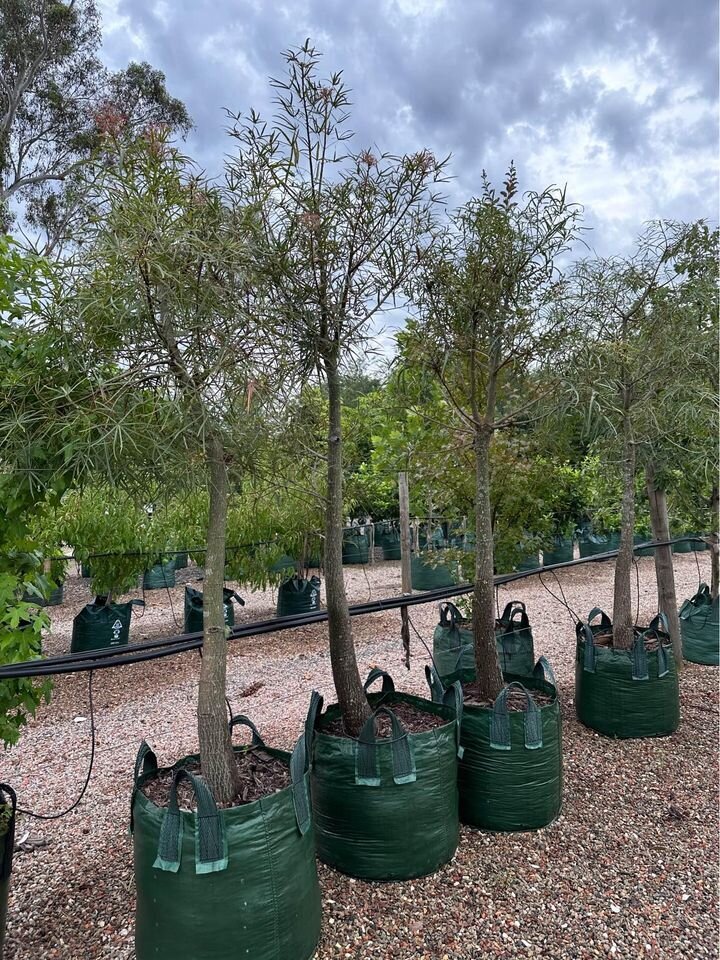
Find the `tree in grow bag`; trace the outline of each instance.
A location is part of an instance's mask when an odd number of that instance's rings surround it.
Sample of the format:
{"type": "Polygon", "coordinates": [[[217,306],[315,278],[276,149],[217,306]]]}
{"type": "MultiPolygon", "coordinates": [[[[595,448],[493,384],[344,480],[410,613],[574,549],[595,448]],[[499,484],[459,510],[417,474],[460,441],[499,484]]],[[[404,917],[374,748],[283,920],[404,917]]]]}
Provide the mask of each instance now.
{"type": "Polygon", "coordinates": [[[318,54],[308,42],[287,54],[287,78],[272,82],[278,94],[280,117],[269,124],[240,121],[232,132],[242,152],[239,162],[229,164],[234,193],[244,208],[255,210],[261,224],[273,223],[273,230],[258,238],[253,247],[259,272],[272,286],[271,296],[288,331],[287,340],[297,356],[299,377],[318,374],[327,392],[327,476],[324,501],[325,586],[333,679],[348,732],[356,737],[370,714],[358,670],[342,567],[343,543],[343,460],[342,369],[365,340],[371,320],[390,306],[399,290],[411,287],[421,261],[427,257],[440,232],[441,205],[433,190],[445,179],[444,166],[428,150],[397,158],[352,148],[348,126],[348,95],[340,73],[321,79],[318,54]],[[273,190],[260,186],[272,182],[273,190]]]}
{"type": "MultiPolygon", "coordinates": [[[[186,585],[184,597],[184,629],[185,633],[200,632],[203,628],[203,593],[190,585],[186,585]]],[[[229,627],[234,626],[234,609],[232,603],[233,599],[243,607],[246,602],[239,596],[237,592],[229,588],[223,588],[224,623],[229,627]]]]}
{"type": "Polygon", "coordinates": [[[281,617],[316,611],[320,608],[320,578],[316,576],[307,579],[296,576],[283,582],[278,591],[277,616],[281,617]]]}
{"type": "Polygon", "coordinates": [[[495,643],[493,512],[490,479],[490,452],[496,432],[522,424],[533,418],[544,398],[558,391],[559,378],[555,372],[559,352],[567,348],[572,336],[572,323],[555,308],[562,281],[555,261],[570,248],[579,230],[581,208],[568,203],[564,192],[554,187],[520,197],[515,167],[511,164],[500,195],[485,177],[482,193],[454,214],[446,243],[427,262],[425,276],[415,292],[422,319],[409,325],[407,335],[409,357],[435,375],[456,415],[456,428],[465,432],[472,443],[475,478],[475,558],[473,608],[476,675],[480,698],[494,701],[504,686],[495,643]]]}
{"type": "MultiPolygon", "coordinates": [[[[561,714],[553,672],[544,657],[539,659],[530,677],[504,674],[506,685],[494,702],[480,702],[470,699],[464,705],[461,738],[463,751],[459,764],[460,819],[463,823],[486,830],[505,831],[535,830],[548,825],[561,811],[563,779],[561,714]]],[[[426,668],[433,699],[440,700],[447,694],[445,688],[433,670],[426,668]]]]}
{"type": "Polygon", "coordinates": [[[683,603],[679,614],[682,636],[683,657],[687,660],[694,663],[718,666],[720,662],[720,601],[717,596],[713,600],[708,584],[702,583],[694,596],[683,603]]]}
{"type": "Polygon", "coordinates": [[[576,714],[583,724],[607,736],[622,738],[637,738],[669,735],[675,731],[679,723],[679,691],[676,665],[664,615],[658,615],[644,631],[637,627],[631,649],[620,649],[612,645],[613,626],[606,613],[596,608],[589,613],[587,623],[577,623],[575,692],[576,714]],[[592,621],[599,616],[599,624],[592,621]]]}
{"type": "Polygon", "coordinates": [[[308,960],[314,953],[320,933],[321,907],[310,806],[308,756],[302,735],[292,754],[266,746],[252,722],[245,716],[234,716],[229,729],[244,726],[252,731],[252,744],[234,749],[233,759],[239,774],[242,802],[221,809],[199,772],[199,756],[184,757],[171,767],[158,768],[156,756],[144,742],[136,759],[131,821],[137,889],[136,924],[136,952],[138,960],[177,960],[183,956],[195,960],[231,960],[245,954],[256,960],[308,960]]]}
{"type": "Polygon", "coordinates": [[[366,681],[365,690],[380,677],[383,681],[381,692],[368,695],[371,713],[356,739],[345,736],[340,706],[336,703],[322,712],[322,697],[314,692],[306,724],[305,742],[313,742],[311,776],[313,811],[319,859],[347,874],[369,880],[402,880],[429,874],[453,857],[458,841],[457,757],[460,753],[462,694],[459,683],[449,689],[439,704],[396,691],[391,677],[382,670],[372,669],[366,681]]]}
{"type": "Polygon", "coordinates": [[[14,847],[14,840],[17,802],[14,790],[8,784],[0,783],[0,960],[4,954],[4,948],[7,912],[14,847]]]}

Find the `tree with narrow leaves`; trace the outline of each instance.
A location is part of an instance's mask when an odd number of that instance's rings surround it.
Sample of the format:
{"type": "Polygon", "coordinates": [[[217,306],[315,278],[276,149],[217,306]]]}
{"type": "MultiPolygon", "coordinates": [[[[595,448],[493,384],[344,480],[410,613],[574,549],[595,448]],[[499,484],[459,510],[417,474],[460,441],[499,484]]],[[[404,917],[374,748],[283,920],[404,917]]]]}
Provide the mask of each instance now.
{"type": "Polygon", "coordinates": [[[444,242],[429,260],[420,285],[413,292],[422,314],[418,323],[410,325],[411,359],[433,371],[452,407],[459,427],[468,435],[473,448],[476,550],[473,620],[477,681],[482,699],[495,699],[503,685],[495,644],[494,581],[494,555],[490,477],[490,450],[496,432],[532,423],[544,398],[556,392],[558,379],[555,366],[569,343],[572,325],[561,308],[567,286],[557,267],[558,258],[570,248],[580,229],[581,208],[567,201],[565,190],[554,187],[520,196],[515,166],[511,165],[499,194],[484,175],[482,193],[455,213],[444,242]]]}
{"type": "Polygon", "coordinates": [[[308,40],[302,47],[286,53],[287,76],[271,82],[276,93],[277,114],[270,125],[254,112],[245,120],[235,116],[233,132],[238,151],[229,166],[229,186],[242,203],[255,210],[261,227],[256,249],[260,273],[267,278],[272,289],[273,309],[296,356],[298,379],[316,379],[327,384],[327,480],[325,510],[325,564],[331,659],[335,685],[347,731],[356,735],[369,711],[358,672],[342,569],[343,506],[342,381],[343,365],[369,345],[374,324],[387,309],[394,306],[435,241],[441,205],[436,186],[444,179],[444,164],[427,151],[398,157],[353,147],[348,126],[350,100],[340,72],[322,78],[318,54],[308,40]]]}

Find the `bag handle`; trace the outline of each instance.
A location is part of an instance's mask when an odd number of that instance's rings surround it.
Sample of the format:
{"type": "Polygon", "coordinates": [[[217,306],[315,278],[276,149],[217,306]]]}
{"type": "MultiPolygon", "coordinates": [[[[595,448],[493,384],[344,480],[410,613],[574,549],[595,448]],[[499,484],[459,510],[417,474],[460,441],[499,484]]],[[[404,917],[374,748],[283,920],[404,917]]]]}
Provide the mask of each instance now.
{"type": "Polygon", "coordinates": [[[374,667],[370,671],[362,689],[366,693],[371,685],[382,676],[383,681],[381,691],[384,694],[394,693],[395,689],[394,682],[390,674],[378,667],[374,667]]]}
{"type": "Polygon", "coordinates": [[[445,690],[442,702],[454,709],[456,721],[456,750],[458,759],[462,759],[464,754],[464,748],[461,744],[461,731],[463,715],[464,695],[460,681],[455,681],[451,686],[445,690]]]}
{"type": "Polygon", "coordinates": [[[608,615],[599,607],[594,607],[588,614],[587,622],[590,626],[595,617],[599,615],[600,617],[600,627],[603,629],[612,630],[612,623],[608,615]]]}
{"type": "Polygon", "coordinates": [[[459,610],[454,604],[449,602],[443,602],[438,605],[441,626],[445,628],[450,628],[454,627],[458,621],[464,619],[459,610]]]}
{"type": "Polygon", "coordinates": [[[291,788],[296,821],[300,834],[304,836],[310,828],[312,821],[310,800],[306,775],[309,768],[309,755],[306,745],[305,734],[302,734],[296,743],[291,755],[290,762],[291,788]]]}
{"type": "Polygon", "coordinates": [[[669,624],[666,616],[664,612],[659,612],[649,625],[645,633],[654,632],[662,632],[669,636],[669,624]]]}
{"type": "Polygon", "coordinates": [[[241,606],[245,607],[245,601],[236,591],[232,591],[232,592],[229,598],[230,600],[234,600],[241,606]]]}
{"type": "Polygon", "coordinates": [[[311,696],[305,723],[304,734],[306,747],[310,759],[312,756],[312,749],[314,733],[318,716],[322,709],[323,705],[323,698],[318,692],[313,690],[311,696]]]}
{"type": "Polygon", "coordinates": [[[415,782],[417,778],[414,755],[407,731],[390,707],[381,706],[370,716],[361,729],[356,752],[356,784],[374,787],[379,787],[381,783],[379,772],[377,746],[383,743],[390,743],[392,755],[393,775],[393,782],[399,785],[415,782]],[[390,739],[376,740],[375,721],[379,715],[386,715],[391,721],[392,736],[390,739]]]}
{"type": "Polygon", "coordinates": [[[549,662],[545,656],[541,656],[536,663],[533,672],[533,678],[540,681],[544,680],[546,677],[557,690],[557,684],[554,672],[549,662]]]}
{"type": "Polygon", "coordinates": [[[634,638],[631,650],[632,672],[632,679],[640,681],[649,680],[649,666],[645,638],[646,634],[642,633],[634,638]]]}
{"type": "Polygon", "coordinates": [[[432,702],[439,703],[443,703],[446,690],[434,666],[425,665],[425,674],[431,696],[432,702]]]}
{"type": "Polygon", "coordinates": [[[593,631],[588,624],[579,621],[576,625],[576,634],[579,639],[584,639],[584,658],[583,667],[584,671],[594,673],[596,668],[596,655],[593,631]]]}
{"type": "Polygon", "coordinates": [[[181,859],[183,828],[183,823],[177,800],[177,786],[183,778],[190,783],[195,795],[197,806],[195,813],[195,874],[206,874],[225,870],[228,865],[228,846],[223,823],[210,788],[201,776],[192,774],[186,768],[179,768],[174,774],[170,790],[168,806],[165,810],[160,832],[155,868],[174,873],[179,871],[181,859]]]}
{"type": "Polygon", "coordinates": [[[523,601],[513,600],[506,604],[502,616],[499,618],[501,622],[512,622],[515,613],[518,609],[525,615],[525,619],[527,622],[526,607],[523,601]]]}
{"type": "Polygon", "coordinates": [[[156,755],[145,740],[143,740],[138,750],[134,766],[134,787],[138,789],[140,778],[147,774],[157,772],[158,766],[156,755]]]}
{"type": "Polygon", "coordinates": [[[255,724],[245,715],[234,715],[229,722],[229,729],[231,733],[236,726],[244,726],[250,729],[252,733],[252,738],[251,747],[257,747],[264,748],[265,744],[255,724]]]}
{"type": "Polygon", "coordinates": [[[524,693],[526,700],[526,708],[524,724],[524,740],[526,748],[532,750],[541,748],[543,744],[542,731],[542,719],[540,710],[529,692],[521,683],[515,681],[505,686],[496,698],[493,706],[490,729],[490,748],[507,751],[511,750],[511,736],[510,723],[507,705],[507,699],[512,688],[518,688],[524,693]]]}
{"type": "MultiPolygon", "coordinates": [[[[8,849],[12,851],[14,847],[14,840],[16,820],[17,797],[13,788],[9,785],[5,783],[0,783],[0,802],[5,802],[5,795],[9,798],[12,812],[8,827],[4,835],[0,839],[0,845],[6,852],[8,849]]],[[[10,878],[12,856],[3,855],[0,865],[0,881],[6,881],[10,878]]]]}

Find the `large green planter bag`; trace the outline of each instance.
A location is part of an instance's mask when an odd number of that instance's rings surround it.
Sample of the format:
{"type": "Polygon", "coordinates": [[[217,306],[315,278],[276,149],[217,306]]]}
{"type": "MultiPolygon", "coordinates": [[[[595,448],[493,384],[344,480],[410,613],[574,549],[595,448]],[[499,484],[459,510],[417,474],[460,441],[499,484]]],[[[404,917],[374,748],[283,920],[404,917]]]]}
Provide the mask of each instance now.
{"type": "Polygon", "coordinates": [[[189,556],[187,551],[182,551],[176,553],[173,559],[172,564],[175,570],[185,569],[188,565],[189,556]]]}
{"type": "Polygon", "coordinates": [[[342,548],[342,564],[348,565],[357,564],[367,564],[369,561],[369,538],[365,535],[346,530],[343,535],[342,548]]]}
{"type": "Polygon", "coordinates": [[[586,538],[580,539],[579,544],[579,551],[582,558],[601,554],[609,551],[613,549],[610,538],[605,536],[589,534],[586,538]]]}
{"type": "Polygon", "coordinates": [[[116,603],[106,604],[105,597],[98,596],[91,604],[86,605],[74,619],[71,642],[71,653],[94,649],[126,645],[129,639],[129,632],[133,606],[145,607],[144,600],[137,599],[124,603],[116,603]]]}
{"type": "MultiPolygon", "coordinates": [[[[463,753],[459,765],[460,818],[462,823],[485,830],[504,832],[536,830],[551,823],[561,812],[563,783],[561,714],[553,674],[545,658],[540,658],[530,678],[505,674],[506,685],[492,707],[464,706],[461,739],[463,753]],[[508,710],[506,697],[513,688],[525,692],[526,710],[508,710]],[[551,698],[550,704],[538,705],[532,697],[539,692],[551,698]]],[[[442,686],[436,678],[429,678],[434,699],[442,694],[442,686]]]]}
{"type": "Polygon", "coordinates": [[[285,571],[294,570],[298,562],[292,557],[287,554],[283,555],[270,566],[270,572],[275,573],[284,573],[285,571]]]}
{"type": "Polygon", "coordinates": [[[10,882],[13,858],[17,800],[14,790],[8,784],[0,783],[0,804],[7,805],[10,809],[10,818],[5,833],[0,836],[0,960],[4,954],[4,949],[6,922],[10,882]]]}
{"type": "Polygon", "coordinates": [[[475,680],[474,644],[471,621],[463,617],[457,607],[451,602],[439,603],[439,622],[434,631],[433,638],[433,660],[436,672],[445,688],[456,681],[463,683],[475,680]]]}
{"type": "MultiPolygon", "coordinates": [[[[184,599],[184,633],[202,632],[203,628],[203,593],[189,585],[186,585],[184,599]]],[[[223,588],[224,621],[227,626],[233,626],[235,621],[234,616],[233,599],[243,607],[246,603],[235,591],[229,588],[223,588]]]]}
{"type": "Polygon", "coordinates": [[[145,590],[151,590],[174,587],[175,585],[175,568],[172,561],[164,564],[157,564],[144,573],[142,584],[145,590]]]}
{"type": "Polygon", "coordinates": [[[673,554],[683,554],[693,552],[695,551],[695,546],[692,541],[682,541],[684,542],[673,543],[671,549],[673,554]]]}
{"type": "Polygon", "coordinates": [[[638,631],[631,650],[623,650],[595,643],[596,635],[611,633],[612,625],[606,614],[596,608],[589,614],[588,623],[578,623],[576,630],[575,705],[578,719],[586,726],[606,736],[620,738],[641,738],[671,735],[679,725],[679,691],[677,671],[664,615],[657,616],[645,631],[638,631]],[[647,638],[659,640],[658,649],[647,651],[645,642],[647,638]],[[601,622],[593,627],[592,620],[599,614],[601,622]]]}
{"type": "Polygon", "coordinates": [[[413,554],[411,558],[411,585],[413,590],[430,590],[455,585],[458,581],[456,564],[447,564],[442,561],[440,551],[430,550],[413,554]]]}
{"type": "Polygon", "coordinates": [[[81,564],[81,577],[87,579],[92,578],[93,574],[89,563],[83,562],[81,564]]]}
{"type": "Polygon", "coordinates": [[[539,558],[537,554],[536,555],[528,557],[516,564],[515,569],[518,572],[523,572],[537,569],[539,566],[539,558]]]}
{"type": "Polygon", "coordinates": [[[546,566],[573,561],[573,540],[570,538],[556,538],[552,549],[547,550],[543,550],[543,565],[546,566]]]}
{"type": "Polygon", "coordinates": [[[381,542],[381,546],[384,560],[397,560],[401,559],[401,539],[399,531],[391,531],[383,535],[381,542]]]}
{"type": "Polygon", "coordinates": [[[524,602],[515,600],[507,604],[502,615],[496,622],[496,643],[501,670],[505,673],[521,676],[533,676],[535,668],[534,640],[524,602]]]}
{"type": "MultiPolygon", "coordinates": [[[[136,762],[131,823],[137,896],[135,934],[136,960],[307,960],[313,955],[320,934],[321,904],[316,867],[304,736],[291,754],[266,747],[253,727],[253,747],[259,747],[290,766],[292,785],[256,801],[219,810],[205,781],[184,768],[198,756],[184,758],[170,768],[174,773],[169,806],[161,809],[138,789],[158,771],[156,757],[143,742],[136,762]],[[197,811],[179,811],[176,798],[176,787],[184,778],[192,785],[197,801],[197,811]]],[[[232,723],[252,726],[246,717],[235,717],[232,723]]]]}
{"type": "Polygon", "coordinates": [[[455,853],[459,837],[457,771],[463,695],[459,683],[449,690],[446,703],[433,703],[422,698],[396,692],[390,676],[379,670],[372,670],[366,682],[365,689],[377,678],[383,676],[383,692],[367,697],[374,712],[357,740],[324,732],[330,723],[340,718],[339,705],[331,705],[321,716],[322,698],[314,692],[306,726],[306,741],[313,739],[311,773],[313,815],[319,859],[346,874],[368,880],[406,880],[430,874],[449,861],[455,853]],[[391,708],[404,703],[445,719],[442,725],[424,732],[408,733],[391,708]],[[393,735],[386,739],[375,739],[375,716],[384,714],[391,720],[393,735]]]}
{"type": "Polygon", "coordinates": [[[321,583],[320,578],[316,576],[306,579],[295,576],[285,581],[278,590],[277,611],[277,616],[282,617],[317,611],[320,607],[320,589],[321,583]]]}
{"type": "Polygon", "coordinates": [[[690,599],[684,602],[679,612],[681,629],[683,657],[690,662],[707,665],[720,666],[720,607],[718,597],[713,602],[708,584],[702,583],[697,593],[690,599]]]}

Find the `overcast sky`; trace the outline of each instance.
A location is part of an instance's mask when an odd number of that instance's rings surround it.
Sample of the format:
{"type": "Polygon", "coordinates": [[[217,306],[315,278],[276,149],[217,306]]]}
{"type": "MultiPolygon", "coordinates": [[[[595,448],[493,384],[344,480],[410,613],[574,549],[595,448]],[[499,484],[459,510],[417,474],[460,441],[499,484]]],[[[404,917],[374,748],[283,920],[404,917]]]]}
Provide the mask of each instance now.
{"type": "Polygon", "coordinates": [[[271,113],[268,77],[283,75],[282,51],[310,37],[323,54],[328,73],[341,68],[352,91],[353,125],[359,143],[399,154],[428,146],[438,155],[452,153],[452,199],[460,202],[478,192],[482,167],[497,179],[512,158],[517,163],[522,188],[540,189],[551,183],[567,184],[570,198],[583,203],[592,233],[587,239],[600,253],[625,252],[644,221],[654,217],[718,219],[718,3],[712,0],[371,0],[100,0],[104,23],[104,55],[109,67],[121,67],[131,59],[145,59],[165,72],[170,91],[185,101],[196,125],[187,149],[211,173],[217,172],[230,146],[223,109],[271,113]]]}

